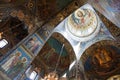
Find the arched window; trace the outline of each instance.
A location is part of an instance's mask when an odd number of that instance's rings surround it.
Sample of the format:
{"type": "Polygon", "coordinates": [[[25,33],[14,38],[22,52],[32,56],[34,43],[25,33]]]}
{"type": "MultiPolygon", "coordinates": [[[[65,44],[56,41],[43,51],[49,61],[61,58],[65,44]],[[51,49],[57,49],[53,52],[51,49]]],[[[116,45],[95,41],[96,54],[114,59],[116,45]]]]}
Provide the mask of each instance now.
{"type": "Polygon", "coordinates": [[[2,48],[8,44],[7,40],[3,39],[1,40],[0,41],[0,48],[2,48]]]}
{"type": "Polygon", "coordinates": [[[35,80],[37,76],[38,75],[36,71],[34,71],[30,74],[29,78],[32,80],[35,80]]]}

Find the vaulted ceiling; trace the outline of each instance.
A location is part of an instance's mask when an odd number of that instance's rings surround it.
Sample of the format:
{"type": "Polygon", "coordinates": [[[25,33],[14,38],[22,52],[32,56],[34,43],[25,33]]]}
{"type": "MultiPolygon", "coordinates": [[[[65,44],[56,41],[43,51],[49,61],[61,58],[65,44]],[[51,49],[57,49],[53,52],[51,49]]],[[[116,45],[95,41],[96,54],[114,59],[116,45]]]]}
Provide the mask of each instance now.
{"type": "MultiPolygon", "coordinates": [[[[9,41],[9,45],[3,49],[0,49],[1,54],[5,55],[5,53],[6,53],[12,49],[17,44],[22,40],[29,34],[33,33],[37,29],[46,24],[52,26],[55,28],[57,24],[61,22],[64,19],[71,13],[76,9],[85,3],[85,1],[83,0],[82,1],[76,0],[73,1],[71,0],[61,0],[62,1],[56,0],[10,0],[0,0],[0,27],[0,32],[4,32],[3,37],[4,38],[9,41]],[[63,3],[65,4],[63,6],[62,2],[63,3]]],[[[85,74],[92,80],[94,79],[92,78],[101,78],[101,80],[103,80],[109,78],[109,77],[114,75],[119,74],[120,60],[120,28],[116,27],[113,23],[108,20],[101,14],[97,11],[96,11],[99,16],[113,36],[116,38],[116,42],[110,41],[101,41],[89,47],[83,54],[80,60],[81,60],[85,69],[85,74]],[[98,53],[102,53],[102,51],[106,53],[102,55],[95,54],[98,53]]],[[[69,66],[76,58],[75,59],[75,54],[70,44],[62,35],[58,33],[54,33],[48,40],[44,45],[36,58],[33,60],[32,65],[39,67],[43,70],[44,74],[46,74],[52,71],[57,71],[60,76],[64,74],[69,68],[69,66]],[[63,43],[65,45],[63,49],[63,51],[61,55],[60,53],[61,49],[62,51],[62,47],[63,43]],[[59,45],[54,45],[57,44],[59,45]]],[[[75,73],[77,69],[75,65],[69,73],[71,73],[67,76],[70,78],[76,77],[75,73]]],[[[80,75],[81,78],[84,73],[79,70],[78,74],[82,74],[80,75]]]]}

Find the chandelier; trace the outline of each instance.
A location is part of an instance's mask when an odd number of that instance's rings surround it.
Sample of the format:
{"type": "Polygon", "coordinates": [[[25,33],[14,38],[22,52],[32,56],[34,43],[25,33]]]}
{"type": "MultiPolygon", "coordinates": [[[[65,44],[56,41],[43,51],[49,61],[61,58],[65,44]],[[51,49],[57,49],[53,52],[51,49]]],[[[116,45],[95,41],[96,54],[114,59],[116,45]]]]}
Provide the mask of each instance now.
{"type": "Polygon", "coordinates": [[[58,74],[56,72],[53,72],[49,73],[49,74],[45,76],[43,80],[58,80],[58,74]]]}

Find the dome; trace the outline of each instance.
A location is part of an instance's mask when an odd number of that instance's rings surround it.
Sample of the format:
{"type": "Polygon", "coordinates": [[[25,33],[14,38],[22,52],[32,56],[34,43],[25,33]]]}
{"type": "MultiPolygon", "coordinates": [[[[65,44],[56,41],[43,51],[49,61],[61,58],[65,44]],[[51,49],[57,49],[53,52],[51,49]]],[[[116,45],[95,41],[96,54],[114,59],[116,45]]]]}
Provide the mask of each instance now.
{"type": "Polygon", "coordinates": [[[70,33],[74,36],[81,38],[84,38],[89,36],[93,34],[91,33],[94,33],[98,25],[98,20],[96,14],[94,13],[95,12],[89,9],[77,9],[74,13],[69,16],[67,20],[67,28],[70,33]]]}

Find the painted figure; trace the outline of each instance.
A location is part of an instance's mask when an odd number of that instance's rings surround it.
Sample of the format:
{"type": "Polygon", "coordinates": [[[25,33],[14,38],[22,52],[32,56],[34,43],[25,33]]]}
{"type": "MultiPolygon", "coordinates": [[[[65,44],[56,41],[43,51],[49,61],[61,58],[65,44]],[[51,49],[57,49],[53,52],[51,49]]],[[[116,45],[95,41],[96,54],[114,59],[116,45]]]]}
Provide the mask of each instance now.
{"type": "Polygon", "coordinates": [[[22,53],[18,52],[15,54],[11,55],[11,57],[1,66],[5,71],[9,71],[7,70],[9,69],[13,66],[16,65],[16,64],[18,61],[21,55],[21,54],[22,53]]]}
{"type": "Polygon", "coordinates": [[[107,1],[109,5],[109,6],[106,7],[108,11],[119,12],[120,12],[120,1],[118,0],[107,0],[107,1]]]}
{"type": "Polygon", "coordinates": [[[98,52],[95,56],[95,57],[98,62],[100,66],[108,67],[111,66],[107,63],[112,62],[112,58],[110,53],[103,49],[104,50],[99,50],[98,48],[97,52],[98,52]]]}
{"type": "Polygon", "coordinates": [[[36,53],[38,50],[41,44],[40,43],[35,36],[34,38],[30,38],[27,44],[26,45],[28,49],[30,49],[31,52],[35,54],[36,54],[36,53]]]}
{"type": "Polygon", "coordinates": [[[7,74],[12,78],[16,77],[18,74],[22,72],[25,67],[26,61],[27,63],[27,59],[28,58],[24,57],[20,60],[19,61],[19,62],[10,69],[9,69],[7,74]]]}

